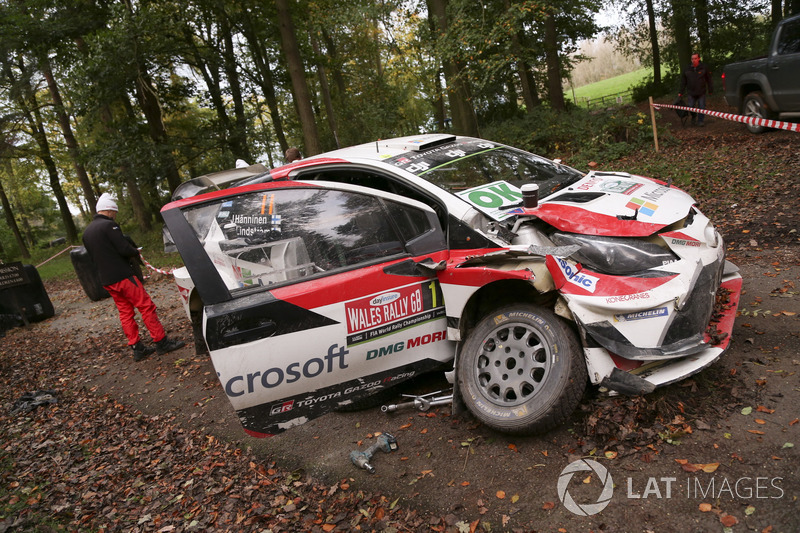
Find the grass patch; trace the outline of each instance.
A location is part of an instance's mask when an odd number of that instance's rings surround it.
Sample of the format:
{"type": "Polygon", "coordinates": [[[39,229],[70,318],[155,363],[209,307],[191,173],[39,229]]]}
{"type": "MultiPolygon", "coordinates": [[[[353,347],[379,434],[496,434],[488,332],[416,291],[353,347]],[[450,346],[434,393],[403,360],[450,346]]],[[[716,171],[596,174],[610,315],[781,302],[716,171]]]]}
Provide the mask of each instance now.
{"type": "MultiPolygon", "coordinates": [[[[635,71],[603,80],[579,87],[574,88],[574,95],[579,105],[583,103],[584,99],[595,99],[605,96],[627,91],[644,80],[651,73],[651,69],[647,68],[643,68],[635,71]]],[[[572,100],[573,92],[572,88],[568,88],[565,92],[565,96],[568,100],[572,100]]]]}

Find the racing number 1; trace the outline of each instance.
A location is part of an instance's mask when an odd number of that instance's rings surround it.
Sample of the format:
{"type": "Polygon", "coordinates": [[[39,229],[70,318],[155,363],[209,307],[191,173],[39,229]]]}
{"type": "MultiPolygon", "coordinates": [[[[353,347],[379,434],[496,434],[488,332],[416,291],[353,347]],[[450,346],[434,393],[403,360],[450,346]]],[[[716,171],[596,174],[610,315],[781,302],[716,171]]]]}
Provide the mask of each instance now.
{"type": "Polygon", "coordinates": [[[429,285],[430,291],[431,289],[432,299],[432,304],[431,309],[432,307],[434,309],[438,307],[437,302],[436,283],[435,281],[431,281],[429,285]]]}

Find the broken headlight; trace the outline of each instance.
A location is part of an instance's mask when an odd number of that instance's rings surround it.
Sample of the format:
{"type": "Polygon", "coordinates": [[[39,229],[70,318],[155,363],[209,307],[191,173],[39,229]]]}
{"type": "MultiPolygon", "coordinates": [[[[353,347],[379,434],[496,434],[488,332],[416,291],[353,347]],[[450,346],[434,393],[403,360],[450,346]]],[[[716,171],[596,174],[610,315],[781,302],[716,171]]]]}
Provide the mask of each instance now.
{"type": "Polygon", "coordinates": [[[571,234],[557,232],[551,235],[551,239],[556,245],[563,246],[576,244],[581,246],[580,250],[572,254],[570,258],[593,270],[600,272],[617,275],[630,274],[661,266],[678,260],[678,256],[657,244],[640,239],[620,237],[611,237],[571,234]]]}

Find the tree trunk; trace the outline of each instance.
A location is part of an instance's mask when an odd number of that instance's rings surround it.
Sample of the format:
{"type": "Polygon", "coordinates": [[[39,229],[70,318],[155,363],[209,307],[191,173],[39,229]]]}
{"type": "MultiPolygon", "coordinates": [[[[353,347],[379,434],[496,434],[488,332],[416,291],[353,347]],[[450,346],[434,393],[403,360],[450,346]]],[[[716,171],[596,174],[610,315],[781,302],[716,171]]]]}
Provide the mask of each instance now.
{"type": "MultiPolygon", "coordinates": [[[[471,97],[469,87],[460,75],[460,70],[456,60],[447,59],[443,60],[443,70],[447,86],[447,92],[453,123],[454,133],[470,136],[479,136],[479,129],[476,116],[471,103],[471,97]]],[[[428,11],[432,18],[435,25],[435,33],[439,39],[445,39],[448,27],[447,12],[448,0],[427,0],[428,11]]]]}
{"type": "Polygon", "coordinates": [[[292,84],[292,89],[304,138],[304,151],[306,155],[315,155],[321,153],[318,133],[309,90],[306,82],[304,68],[289,9],[288,0],[276,0],[278,24],[280,29],[282,47],[286,60],[288,70],[292,84]]]}
{"type": "MultiPolygon", "coordinates": [[[[523,53],[524,49],[523,45],[524,39],[524,34],[520,31],[513,33],[511,41],[512,51],[516,58],[515,64],[517,73],[522,91],[522,97],[527,113],[532,113],[535,107],[540,105],[539,98],[535,83],[529,64],[524,58],[523,53]]],[[[507,12],[512,8],[510,0],[504,0],[504,6],[507,12]]]]}
{"type": "Polygon", "coordinates": [[[290,147],[286,139],[281,116],[279,112],[272,71],[269,62],[262,52],[263,45],[258,38],[256,32],[247,18],[243,24],[243,33],[248,43],[255,67],[258,74],[256,81],[261,88],[268,108],[272,124],[281,149],[282,154],[290,147]]]}
{"type": "Polygon", "coordinates": [[[654,9],[653,0],[646,0],[646,6],[648,18],[648,23],[652,54],[653,62],[653,70],[654,84],[657,88],[662,83],[661,68],[660,49],[658,41],[658,29],[656,25],[655,11],[654,9]]]}
{"type": "Polygon", "coordinates": [[[691,28],[691,6],[688,0],[672,0],[673,15],[672,19],[673,37],[676,43],[680,73],[689,64],[692,52],[691,47],[690,26],[691,28]]]}
{"type": "MultiPolygon", "coordinates": [[[[322,35],[329,56],[334,64],[338,64],[338,53],[336,45],[334,41],[327,31],[323,27],[322,31],[322,35]]],[[[333,79],[338,92],[339,99],[343,104],[346,94],[346,85],[340,69],[334,67],[332,74],[333,79]]]]}
{"type": "MultiPolygon", "coordinates": [[[[783,17],[783,6],[781,0],[771,0],[771,17],[772,27],[774,28],[777,24],[783,17]]],[[[788,0],[787,1],[788,6],[788,0]]]]}
{"type": "Polygon", "coordinates": [[[445,122],[446,114],[443,91],[441,80],[442,73],[440,68],[436,70],[434,85],[435,91],[435,97],[433,101],[434,115],[434,119],[436,126],[436,131],[443,132],[446,130],[446,126],[445,122]]]}
{"type": "Polygon", "coordinates": [[[135,85],[137,98],[147,121],[151,138],[160,150],[161,163],[170,191],[174,190],[182,182],[176,164],[172,155],[168,136],[163,121],[163,113],[159,97],[155,88],[152,84],[149,74],[140,69],[135,85]]]}
{"type": "MultiPolygon", "coordinates": [[[[320,84],[320,90],[325,108],[329,127],[336,144],[336,149],[341,148],[338,136],[338,127],[335,112],[333,106],[326,73],[325,68],[321,61],[317,59],[317,73],[320,84]]],[[[312,46],[317,58],[321,57],[318,43],[315,37],[312,36],[312,46]]]]}
{"type": "Polygon", "coordinates": [[[551,13],[547,13],[544,23],[545,29],[544,43],[547,72],[549,99],[551,105],[554,109],[561,110],[565,110],[565,103],[562,86],[561,69],[559,54],[559,45],[554,15],[551,13]]]}
{"type": "MultiPolygon", "coordinates": [[[[39,105],[34,92],[25,73],[27,69],[20,58],[18,67],[23,79],[26,80],[21,93],[18,98],[18,102],[31,130],[31,134],[39,147],[39,156],[42,160],[48,173],[50,185],[57,202],[64,226],[67,240],[71,243],[78,243],[78,233],[61,186],[58,171],[51,154],[49,143],[45,131],[39,105]]],[[[7,68],[7,78],[13,81],[14,77],[7,68]]]]}
{"type": "MultiPolygon", "coordinates": [[[[167,180],[170,191],[174,190],[181,182],[177,166],[171,152],[171,148],[163,119],[163,112],[159,96],[150,76],[145,67],[137,56],[136,61],[137,74],[134,82],[136,97],[147,121],[150,136],[159,150],[161,166],[167,180]]],[[[122,0],[132,17],[133,15],[133,7],[130,0],[122,0]]]]}
{"type": "Polygon", "coordinates": [[[59,88],[54,78],[48,57],[44,56],[40,62],[40,67],[47,82],[50,95],[54,105],[54,109],[69,153],[91,215],[95,215],[95,205],[97,200],[92,189],[90,180],[81,160],[80,148],[78,143],[73,134],[69,118],[64,107],[59,88]]]}
{"type": "Polygon", "coordinates": [[[708,0],[694,0],[694,6],[699,42],[699,52],[698,52],[703,60],[708,61],[711,56],[711,49],[708,9],[708,0]]]}
{"type": "Polygon", "coordinates": [[[234,109],[234,126],[231,137],[234,158],[246,160],[250,165],[254,162],[248,146],[247,137],[247,118],[245,114],[240,82],[237,67],[236,52],[234,48],[232,36],[233,32],[230,28],[229,21],[223,8],[218,15],[221,26],[221,32],[224,45],[222,50],[224,67],[234,109]]]}
{"type": "Polygon", "coordinates": [[[51,154],[49,143],[46,136],[42,118],[39,112],[38,107],[34,107],[34,116],[28,116],[33,133],[40,150],[40,156],[48,173],[50,185],[57,202],[64,226],[67,240],[73,244],[78,243],[78,233],[62,188],[57,168],[51,154]]]}
{"type": "MultiPolygon", "coordinates": [[[[0,179],[0,204],[2,206],[6,222],[11,229],[22,257],[28,259],[31,257],[29,250],[24,240],[13,214],[13,210],[7,196],[6,195],[2,183],[0,179]]],[[[13,168],[9,159],[3,158],[1,161],[6,173],[10,178],[13,174],[13,168]]]]}

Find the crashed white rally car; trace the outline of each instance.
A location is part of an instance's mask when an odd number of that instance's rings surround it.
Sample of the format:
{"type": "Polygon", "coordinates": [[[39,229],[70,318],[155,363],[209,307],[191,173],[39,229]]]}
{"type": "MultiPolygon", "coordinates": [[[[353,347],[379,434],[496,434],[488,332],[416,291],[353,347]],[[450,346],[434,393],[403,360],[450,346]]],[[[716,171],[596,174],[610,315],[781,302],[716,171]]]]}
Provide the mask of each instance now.
{"type": "Polygon", "coordinates": [[[273,170],[257,165],[200,177],[183,184],[162,212],[170,238],[187,265],[174,274],[197,335],[207,346],[221,384],[248,434],[267,437],[339,407],[354,406],[369,396],[428,370],[445,370],[457,396],[480,421],[497,430],[510,433],[544,432],[569,418],[588,382],[619,393],[638,394],[689,376],[715,361],[727,347],[743,282],[735,266],[726,261],[722,237],[688,194],[663,182],[622,173],[579,171],[553,161],[491,141],[447,135],[425,135],[374,142],[304,159],[273,170]]]}

